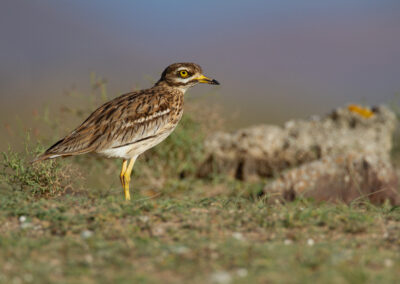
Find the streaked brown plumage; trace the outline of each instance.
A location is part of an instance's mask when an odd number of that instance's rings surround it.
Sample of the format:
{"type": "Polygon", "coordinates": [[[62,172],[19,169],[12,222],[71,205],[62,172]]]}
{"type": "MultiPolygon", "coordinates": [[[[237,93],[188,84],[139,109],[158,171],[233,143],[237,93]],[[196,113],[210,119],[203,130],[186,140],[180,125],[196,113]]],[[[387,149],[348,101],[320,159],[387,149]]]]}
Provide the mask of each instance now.
{"type": "Polygon", "coordinates": [[[132,167],[137,157],[145,151],[153,147],[162,141],[174,130],[181,118],[183,113],[184,94],[187,89],[199,83],[220,84],[216,81],[203,76],[201,67],[193,63],[176,63],[167,67],[162,74],[160,79],[152,88],[125,94],[102,105],[96,110],[77,128],[68,135],[53,145],[44,153],[35,159],[34,162],[55,158],[83,154],[93,152],[110,157],[120,158],[124,159],[120,176],[126,199],[130,199],[129,190],[129,184],[132,167]],[[130,164],[126,163],[130,158],[130,164]]]}

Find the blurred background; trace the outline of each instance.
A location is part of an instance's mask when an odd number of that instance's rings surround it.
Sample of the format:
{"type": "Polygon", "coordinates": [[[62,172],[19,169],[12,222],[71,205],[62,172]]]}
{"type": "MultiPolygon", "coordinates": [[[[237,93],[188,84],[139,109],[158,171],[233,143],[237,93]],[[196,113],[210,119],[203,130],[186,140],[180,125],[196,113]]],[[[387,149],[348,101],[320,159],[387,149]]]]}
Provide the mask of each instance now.
{"type": "MultiPolygon", "coordinates": [[[[221,87],[199,86],[190,91],[189,97],[200,98],[221,106],[224,114],[231,118],[231,126],[236,127],[259,123],[281,123],[288,119],[323,113],[349,102],[357,102],[369,104],[392,103],[400,91],[400,1],[395,0],[257,1],[81,1],[26,1],[2,0],[0,6],[0,121],[6,126],[17,118],[22,121],[31,115],[34,110],[45,105],[56,106],[67,101],[65,94],[71,91],[88,92],[91,86],[90,79],[93,74],[107,80],[107,90],[110,98],[132,90],[148,87],[156,81],[165,67],[173,62],[190,61],[200,64],[207,75],[221,81],[221,87]]],[[[1,136],[7,135],[2,126],[1,136]]],[[[66,104],[75,104],[73,100],[66,104]]]]}

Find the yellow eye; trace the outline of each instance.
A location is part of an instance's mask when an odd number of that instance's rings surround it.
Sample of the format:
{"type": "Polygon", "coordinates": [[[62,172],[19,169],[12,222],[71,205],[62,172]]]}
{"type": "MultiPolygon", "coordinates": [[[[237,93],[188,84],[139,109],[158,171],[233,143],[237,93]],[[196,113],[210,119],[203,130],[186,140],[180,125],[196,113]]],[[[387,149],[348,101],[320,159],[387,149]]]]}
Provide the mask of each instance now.
{"type": "Polygon", "coordinates": [[[181,70],[179,73],[182,78],[186,78],[188,76],[188,72],[185,70],[181,70]]]}

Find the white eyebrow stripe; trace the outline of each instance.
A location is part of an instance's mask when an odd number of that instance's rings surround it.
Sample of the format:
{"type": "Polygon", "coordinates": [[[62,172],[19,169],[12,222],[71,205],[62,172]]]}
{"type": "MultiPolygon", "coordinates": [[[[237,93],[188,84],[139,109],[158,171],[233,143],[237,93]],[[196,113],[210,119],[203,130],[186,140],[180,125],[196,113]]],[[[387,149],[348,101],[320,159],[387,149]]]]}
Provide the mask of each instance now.
{"type": "Polygon", "coordinates": [[[193,76],[186,78],[179,78],[173,79],[176,81],[174,82],[186,83],[193,79],[193,76]]]}
{"type": "Polygon", "coordinates": [[[179,71],[183,70],[190,71],[186,68],[188,67],[181,67],[176,70],[179,71]]]}

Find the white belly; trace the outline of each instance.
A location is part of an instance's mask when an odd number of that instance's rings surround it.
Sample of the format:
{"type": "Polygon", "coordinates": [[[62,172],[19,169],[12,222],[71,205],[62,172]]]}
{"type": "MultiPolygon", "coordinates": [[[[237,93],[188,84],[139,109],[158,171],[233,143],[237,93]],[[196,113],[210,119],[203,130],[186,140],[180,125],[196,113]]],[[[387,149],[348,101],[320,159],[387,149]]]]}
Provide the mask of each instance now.
{"type": "Polygon", "coordinates": [[[125,146],[121,147],[105,149],[98,152],[100,154],[108,157],[117,158],[130,159],[141,154],[151,148],[155,146],[164,140],[172,133],[175,128],[171,128],[170,130],[164,132],[156,137],[145,140],[125,146]]]}

